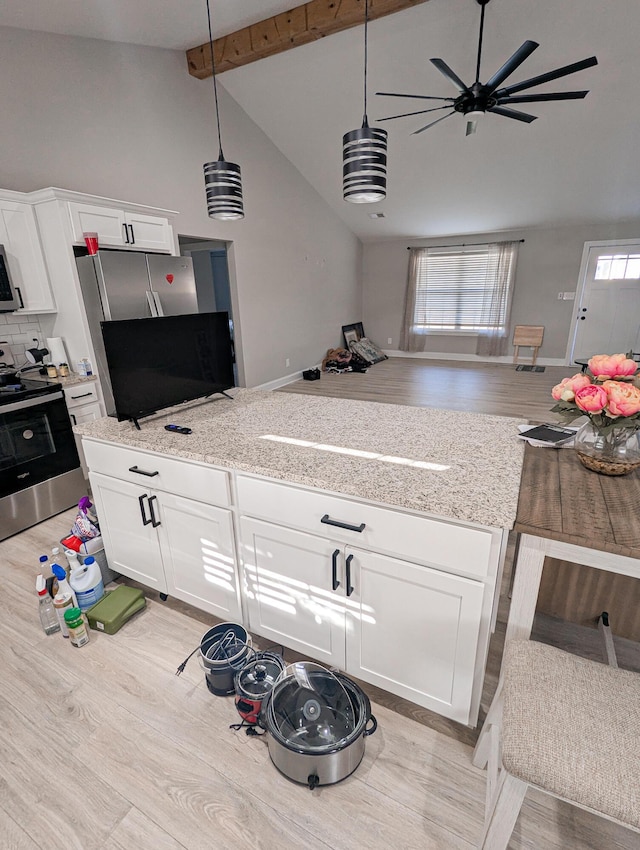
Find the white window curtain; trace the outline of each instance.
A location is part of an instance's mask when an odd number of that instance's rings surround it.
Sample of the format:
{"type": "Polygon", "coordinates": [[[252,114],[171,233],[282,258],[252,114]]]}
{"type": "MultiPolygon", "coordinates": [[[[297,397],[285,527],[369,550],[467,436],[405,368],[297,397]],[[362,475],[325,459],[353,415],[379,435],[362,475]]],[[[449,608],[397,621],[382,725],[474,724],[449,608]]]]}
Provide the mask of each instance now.
{"type": "Polygon", "coordinates": [[[481,355],[496,356],[506,353],[513,287],[519,242],[510,242],[440,248],[410,248],[409,265],[401,343],[402,350],[419,352],[427,349],[429,333],[471,333],[478,337],[476,353],[481,355]]]}

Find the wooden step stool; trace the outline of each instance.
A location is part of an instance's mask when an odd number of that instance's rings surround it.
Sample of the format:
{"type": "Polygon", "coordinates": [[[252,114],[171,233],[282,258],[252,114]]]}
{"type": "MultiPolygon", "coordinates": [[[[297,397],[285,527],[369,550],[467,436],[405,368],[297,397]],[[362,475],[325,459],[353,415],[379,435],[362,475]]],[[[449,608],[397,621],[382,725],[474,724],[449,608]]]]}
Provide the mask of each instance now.
{"type": "Polygon", "coordinates": [[[538,352],[543,340],[544,326],[529,326],[519,325],[514,328],[513,342],[514,350],[514,357],[513,362],[517,363],[519,355],[519,347],[531,347],[533,350],[532,361],[532,365],[536,364],[538,352]]]}

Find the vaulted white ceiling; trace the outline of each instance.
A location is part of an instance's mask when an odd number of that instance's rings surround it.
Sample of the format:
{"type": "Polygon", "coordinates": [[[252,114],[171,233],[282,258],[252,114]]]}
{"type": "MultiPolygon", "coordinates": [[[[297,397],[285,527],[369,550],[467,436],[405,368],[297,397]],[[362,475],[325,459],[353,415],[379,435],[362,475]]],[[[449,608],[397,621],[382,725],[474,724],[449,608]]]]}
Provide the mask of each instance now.
{"type": "MultiPolygon", "coordinates": [[[[383,124],[389,131],[388,197],[377,205],[348,205],[341,197],[341,145],[343,133],[361,126],[363,107],[363,27],[358,27],[220,75],[220,82],[360,238],[423,237],[638,217],[640,197],[638,81],[640,77],[640,2],[632,0],[492,0],[487,7],[481,81],[486,81],[527,38],[541,45],[505,83],[514,83],[596,54],[600,65],[536,88],[534,92],[590,89],[585,100],[532,104],[521,108],[540,117],[529,125],[489,114],[481,121],[476,134],[465,138],[465,119],[457,114],[419,135],[410,134],[430,118],[405,118],[383,124]],[[384,212],[384,219],[370,219],[370,212],[384,212]]],[[[428,62],[430,57],[442,57],[467,84],[474,78],[480,8],[475,0],[433,0],[369,24],[369,121],[420,107],[420,101],[375,97],[377,90],[455,97],[456,89],[428,62]]],[[[205,0],[23,0],[0,8],[0,24],[179,49],[194,46],[207,40],[205,0]]],[[[216,37],[295,6],[296,0],[211,0],[216,37]]],[[[233,160],[233,138],[225,138],[225,154],[233,160]]]]}

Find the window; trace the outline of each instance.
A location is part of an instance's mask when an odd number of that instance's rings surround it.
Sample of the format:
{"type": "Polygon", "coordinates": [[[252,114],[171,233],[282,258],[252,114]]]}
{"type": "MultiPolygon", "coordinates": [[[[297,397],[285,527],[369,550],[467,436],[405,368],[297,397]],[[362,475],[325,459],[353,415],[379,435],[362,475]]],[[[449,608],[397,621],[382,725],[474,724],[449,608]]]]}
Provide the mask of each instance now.
{"type": "Polygon", "coordinates": [[[411,249],[416,252],[410,273],[413,277],[414,301],[412,333],[417,334],[433,331],[481,333],[506,333],[511,295],[515,270],[517,242],[475,245],[462,247],[411,249]]]}
{"type": "Polygon", "coordinates": [[[640,254],[618,254],[612,255],[598,255],[594,280],[607,280],[640,279],[640,254]]]}

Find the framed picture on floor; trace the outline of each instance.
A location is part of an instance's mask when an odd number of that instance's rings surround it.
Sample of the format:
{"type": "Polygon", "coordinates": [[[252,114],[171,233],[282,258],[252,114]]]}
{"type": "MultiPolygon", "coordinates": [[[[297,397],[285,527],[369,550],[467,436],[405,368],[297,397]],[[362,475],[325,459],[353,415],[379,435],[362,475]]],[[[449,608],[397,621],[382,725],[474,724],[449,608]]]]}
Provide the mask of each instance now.
{"type": "Polygon", "coordinates": [[[342,326],[342,330],[345,342],[345,348],[349,351],[351,342],[359,342],[365,335],[362,322],[347,325],[342,326]]]}

